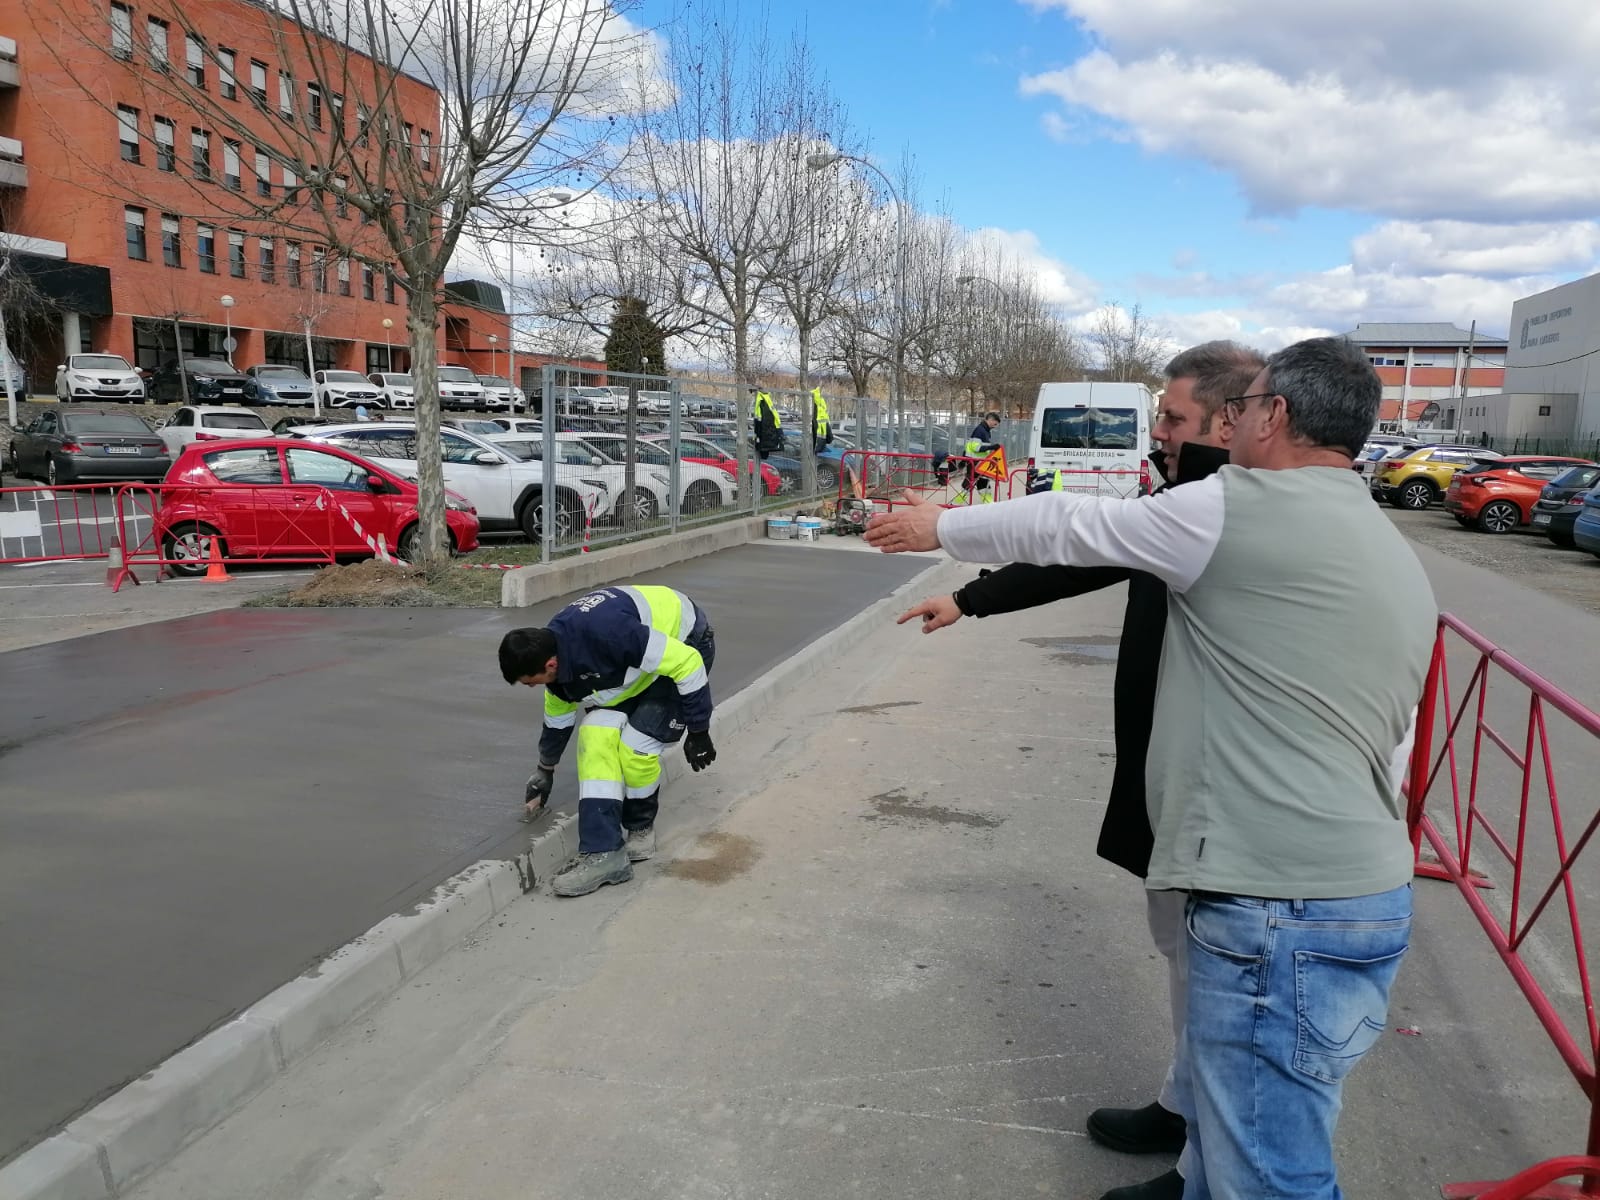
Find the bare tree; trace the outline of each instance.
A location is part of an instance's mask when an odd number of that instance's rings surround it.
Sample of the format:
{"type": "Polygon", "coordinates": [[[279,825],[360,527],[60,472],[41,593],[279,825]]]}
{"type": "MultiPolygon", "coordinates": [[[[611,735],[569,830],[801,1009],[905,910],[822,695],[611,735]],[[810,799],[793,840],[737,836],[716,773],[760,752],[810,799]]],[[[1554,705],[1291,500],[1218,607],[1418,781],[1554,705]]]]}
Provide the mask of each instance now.
{"type": "MultiPolygon", "coordinates": [[[[275,97],[266,78],[241,79],[244,64],[230,61],[180,0],[152,0],[140,10],[162,20],[180,37],[185,57],[138,70],[126,62],[133,51],[90,30],[61,27],[55,40],[60,67],[113,116],[112,97],[143,89],[147,110],[168,112],[220,139],[225,167],[179,173],[193,184],[195,214],[209,222],[224,219],[323,246],[328,263],[363,264],[392,275],[403,292],[417,404],[421,557],[438,563],[447,547],[439,422],[437,342],[443,279],[463,235],[535,237],[556,201],[547,198],[557,184],[591,184],[608,169],[620,78],[639,68],[639,46],[617,19],[624,0],[282,0],[240,18],[255,26],[239,40],[271,44],[281,68],[275,97]],[[260,155],[281,177],[269,195],[241,186],[229,156],[260,155]],[[98,50],[102,59],[85,68],[85,46],[98,50]],[[436,114],[440,127],[431,133],[420,123],[436,114]]],[[[124,170],[106,178],[107,190],[137,201],[141,179],[124,170]]],[[[63,141],[76,142],[77,131],[62,130],[63,141]]]]}
{"type": "Polygon", "coordinates": [[[1143,314],[1141,305],[1137,303],[1125,312],[1118,303],[1112,302],[1103,307],[1096,315],[1087,337],[1100,356],[1101,368],[1109,379],[1120,381],[1138,381],[1154,387],[1162,380],[1161,367],[1169,355],[1171,339],[1167,331],[1143,314]]]}

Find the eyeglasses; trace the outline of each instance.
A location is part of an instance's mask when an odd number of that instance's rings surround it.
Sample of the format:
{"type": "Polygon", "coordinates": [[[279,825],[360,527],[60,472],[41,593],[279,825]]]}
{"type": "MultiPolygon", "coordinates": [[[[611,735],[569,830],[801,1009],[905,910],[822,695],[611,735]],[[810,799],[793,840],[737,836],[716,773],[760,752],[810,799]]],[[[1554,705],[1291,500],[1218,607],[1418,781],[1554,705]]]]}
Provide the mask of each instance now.
{"type": "MultiPolygon", "coordinates": [[[[1222,412],[1225,420],[1231,424],[1237,422],[1251,399],[1272,399],[1279,393],[1264,392],[1224,398],[1222,402],[1222,412]]],[[[1288,403],[1285,398],[1286,408],[1288,403]]]]}

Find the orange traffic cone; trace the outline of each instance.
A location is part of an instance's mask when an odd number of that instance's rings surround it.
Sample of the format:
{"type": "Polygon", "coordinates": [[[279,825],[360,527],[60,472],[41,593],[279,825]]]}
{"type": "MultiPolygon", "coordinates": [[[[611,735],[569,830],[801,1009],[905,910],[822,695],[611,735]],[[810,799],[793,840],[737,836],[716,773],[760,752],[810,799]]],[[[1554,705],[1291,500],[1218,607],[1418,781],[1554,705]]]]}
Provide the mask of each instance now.
{"type": "Polygon", "coordinates": [[[231,578],[226,571],[220,552],[219,538],[212,536],[209,540],[208,565],[204,581],[208,583],[223,582],[229,582],[231,578]]]}

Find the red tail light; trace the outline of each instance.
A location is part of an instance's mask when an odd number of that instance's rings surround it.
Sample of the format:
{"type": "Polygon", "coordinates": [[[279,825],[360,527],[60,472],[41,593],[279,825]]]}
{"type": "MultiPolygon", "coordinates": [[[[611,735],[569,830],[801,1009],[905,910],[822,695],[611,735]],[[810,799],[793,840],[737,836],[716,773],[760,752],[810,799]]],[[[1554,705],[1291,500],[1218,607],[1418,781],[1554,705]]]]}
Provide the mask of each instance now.
{"type": "Polygon", "coordinates": [[[64,441],[60,447],[61,452],[67,454],[78,454],[83,453],[83,448],[75,442],[71,441],[64,441]]]}
{"type": "Polygon", "coordinates": [[[1479,476],[1475,475],[1466,477],[1464,482],[1471,485],[1481,487],[1485,487],[1495,481],[1485,476],[1479,476]]]}
{"type": "Polygon", "coordinates": [[[226,440],[220,435],[204,432],[197,432],[195,441],[211,441],[226,440]]]}

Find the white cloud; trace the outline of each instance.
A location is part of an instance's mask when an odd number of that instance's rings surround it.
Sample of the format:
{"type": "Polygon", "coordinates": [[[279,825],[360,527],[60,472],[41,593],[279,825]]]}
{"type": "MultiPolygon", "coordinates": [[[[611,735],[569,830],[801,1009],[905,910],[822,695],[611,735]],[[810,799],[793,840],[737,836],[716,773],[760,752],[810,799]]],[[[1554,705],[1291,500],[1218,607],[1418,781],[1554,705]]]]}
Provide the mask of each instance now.
{"type": "Polygon", "coordinates": [[[1442,220],[1422,222],[1390,221],[1354,239],[1353,262],[1360,269],[1427,273],[1460,272],[1497,277],[1570,272],[1586,273],[1600,257],[1600,224],[1593,221],[1499,225],[1442,220]]]}
{"type": "Polygon", "coordinates": [[[1097,287],[1088,276],[1045,251],[1037,234],[1028,230],[1011,231],[986,226],[968,234],[969,246],[980,254],[987,250],[1033,278],[1045,303],[1069,312],[1085,311],[1096,303],[1097,287]]]}

